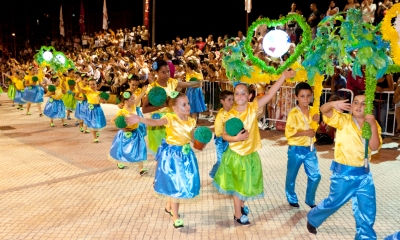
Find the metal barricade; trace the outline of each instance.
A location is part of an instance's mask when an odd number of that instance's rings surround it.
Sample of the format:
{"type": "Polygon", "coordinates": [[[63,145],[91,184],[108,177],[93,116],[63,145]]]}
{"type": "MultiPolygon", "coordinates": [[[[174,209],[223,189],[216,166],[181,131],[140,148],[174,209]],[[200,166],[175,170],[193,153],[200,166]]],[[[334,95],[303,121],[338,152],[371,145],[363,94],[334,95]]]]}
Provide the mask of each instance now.
{"type": "Polygon", "coordinates": [[[374,102],[374,114],[376,118],[377,121],[381,124],[382,132],[383,135],[393,136],[395,135],[396,119],[396,112],[397,106],[398,105],[394,104],[394,108],[391,108],[392,103],[394,94],[394,91],[384,91],[382,92],[376,92],[376,96],[379,96],[379,99],[375,99],[374,102]],[[391,131],[387,131],[389,130],[389,127],[391,131]]]}
{"type": "Polygon", "coordinates": [[[214,81],[204,80],[203,82],[202,89],[204,96],[205,100],[205,104],[206,104],[209,110],[210,110],[214,113],[218,112],[221,107],[219,96],[220,92],[224,90],[228,90],[233,92],[233,86],[229,80],[220,80],[214,81]]]}

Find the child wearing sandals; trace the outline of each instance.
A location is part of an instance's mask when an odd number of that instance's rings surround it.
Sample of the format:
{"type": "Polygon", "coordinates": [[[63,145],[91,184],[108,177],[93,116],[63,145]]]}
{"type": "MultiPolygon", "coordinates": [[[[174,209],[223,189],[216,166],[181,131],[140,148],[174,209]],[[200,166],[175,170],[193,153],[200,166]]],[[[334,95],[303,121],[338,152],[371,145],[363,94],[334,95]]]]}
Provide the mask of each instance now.
{"type": "Polygon", "coordinates": [[[76,83],[75,80],[71,79],[70,78],[67,82],[67,85],[68,89],[66,93],[63,97],[63,101],[67,111],[67,120],[71,120],[70,113],[71,115],[71,112],[75,111],[76,107],[75,90],[76,83]]]}
{"type": "Polygon", "coordinates": [[[60,84],[60,80],[58,76],[54,76],[51,80],[54,85],[50,85],[48,89],[48,91],[45,96],[48,96],[49,98],[45,106],[43,113],[46,116],[50,118],[50,126],[53,127],[55,126],[53,120],[54,119],[60,118],[64,127],[68,125],[64,122],[65,120],[65,106],[62,100],[62,98],[65,93],[66,92],[63,84],[60,84]]]}
{"type": "MultiPolygon", "coordinates": [[[[75,117],[78,120],[80,132],[87,133],[91,132],[87,129],[87,124],[84,124],[84,119],[86,115],[87,107],[88,109],[87,99],[85,95],[76,89],[75,90],[75,94],[74,96],[76,100],[75,117]]],[[[81,80],[79,80],[80,87],[83,89],[87,88],[88,82],[88,77],[85,73],[81,75],[81,80]]],[[[78,79],[77,77],[77,83],[78,81],[79,77],[78,79]]]]}
{"type": "Polygon", "coordinates": [[[213,184],[221,194],[233,195],[234,213],[234,220],[238,223],[245,226],[249,226],[250,222],[247,216],[249,213],[249,208],[244,205],[245,201],[264,197],[264,191],[261,161],[257,151],[262,148],[258,125],[257,114],[258,110],[268,103],[276,93],[286,78],[294,78],[295,72],[291,70],[286,70],[265,95],[260,98],[256,99],[252,102],[248,102],[251,97],[247,84],[241,83],[236,85],[234,91],[234,99],[235,103],[231,110],[223,117],[225,121],[235,117],[240,119],[244,125],[244,130],[235,136],[229,136],[224,128],[222,135],[224,140],[229,142],[229,148],[223,153],[220,165],[214,177],[213,184]]]}
{"type": "Polygon", "coordinates": [[[142,133],[139,129],[139,124],[133,124],[127,125],[125,121],[125,117],[132,114],[136,114],[136,108],[135,95],[130,91],[125,91],[122,95],[123,108],[118,110],[117,114],[110,122],[116,125],[116,127],[120,129],[114,139],[111,145],[110,152],[108,157],[110,161],[117,163],[118,168],[123,169],[125,165],[134,165],[138,166],[140,177],[147,173],[147,169],[143,168],[143,164],[147,159],[147,152],[146,143],[144,137],[142,133]]]}
{"type": "Polygon", "coordinates": [[[79,79],[77,85],[78,89],[81,93],[85,94],[87,98],[88,104],[86,111],[86,115],[84,121],[88,128],[91,129],[94,139],[93,143],[98,143],[99,131],[106,126],[106,119],[103,111],[100,105],[100,99],[99,94],[102,92],[98,92],[96,80],[89,78],[89,87],[82,89],[79,84],[79,79]]]}
{"type": "Polygon", "coordinates": [[[168,113],[160,119],[149,119],[140,117],[136,115],[132,115],[127,118],[128,124],[142,122],[149,126],[160,126],[164,125],[166,128],[166,138],[162,140],[161,146],[159,148],[156,157],[158,162],[155,176],[154,189],[157,194],[168,199],[166,204],[165,211],[171,215],[174,227],[179,228],[184,226],[183,220],[180,219],[178,212],[180,202],[191,200],[199,195],[200,191],[200,182],[199,171],[196,157],[189,144],[193,139],[193,132],[196,126],[196,120],[190,117],[190,106],[187,96],[181,93],[175,91],[170,94],[169,106],[173,109],[173,113],[168,113]]]}

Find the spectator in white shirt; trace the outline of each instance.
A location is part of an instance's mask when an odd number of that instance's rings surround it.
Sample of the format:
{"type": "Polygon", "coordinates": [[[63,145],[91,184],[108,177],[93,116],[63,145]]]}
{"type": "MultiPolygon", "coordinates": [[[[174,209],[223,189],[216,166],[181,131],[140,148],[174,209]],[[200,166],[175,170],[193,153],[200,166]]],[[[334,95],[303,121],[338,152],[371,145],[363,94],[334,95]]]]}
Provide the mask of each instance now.
{"type": "Polygon", "coordinates": [[[373,3],[373,0],[364,0],[361,4],[361,8],[363,21],[369,23],[373,23],[374,21],[376,8],[376,4],[373,3]]]}

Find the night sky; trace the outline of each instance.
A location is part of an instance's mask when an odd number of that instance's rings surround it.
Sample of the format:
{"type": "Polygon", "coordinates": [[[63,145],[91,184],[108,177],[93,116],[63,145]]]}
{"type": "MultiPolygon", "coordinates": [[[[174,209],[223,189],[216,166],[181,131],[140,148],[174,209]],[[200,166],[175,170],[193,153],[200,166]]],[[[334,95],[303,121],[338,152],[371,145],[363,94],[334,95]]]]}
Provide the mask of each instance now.
{"type": "MultiPolygon", "coordinates": [[[[163,43],[167,40],[170,41],[178,35],[182,38],[190,35],[194,37],[200,36],[205,37],[209,34],[213,35],[215,40],[220,36],[227,34],[231,36],[237,36],[238,30],[246,31],[246,13],[244,9],[244,0],[204,0],[200,1],[178,0],[156,0],[156,43],[163,43]]],[[[2,28],[3,42],[8,41],[12,32],[16,33],[19,41],[23,41],[28,38],[36,44],[43,44],[47,37],[59,37],[59,8],[62,3],[65,29],[67,36],[79,34],[79,22],[80,0],[43,0],[39,1],[29,0],[15,0],[2,3],[2,8],[7,9],[0,17],[2,28]]],[[[107,7],[111,29],[143,25],[143,0],[107,0],[107,7]]],[[[271,7],[271,1],[261,0],[253,0],[253,6],[252,11],[249,15],[249,25],[261,14],[272,19],[278,18],[279,14],[285,14],[290,11],[290,6],[293,1],[285,0],[279,0],[279,7],[275,8],[271,7]]],[[[85,9],[86,32],[94,32],[102,29],[102,18],[103,0],[83,0],[85,9]]],[[[319,10],[325,13],[329,4],[329,0],[322,1],[302,0],[297,3],[298,7],[302,9],[304,16],[308,16],[310,12],[309,6],[312,2],[316,2],[319,10]]],[[[337,0],[339,8],[343,9],[348,0],[337,0]]]]}

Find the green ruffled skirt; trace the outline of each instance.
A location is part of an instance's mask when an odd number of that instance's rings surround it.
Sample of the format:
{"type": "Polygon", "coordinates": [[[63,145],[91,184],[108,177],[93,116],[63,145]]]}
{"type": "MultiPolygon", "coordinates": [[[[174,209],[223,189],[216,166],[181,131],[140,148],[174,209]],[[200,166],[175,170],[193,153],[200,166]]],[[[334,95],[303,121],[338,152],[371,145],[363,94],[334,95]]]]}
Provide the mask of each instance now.
{"type": "Polygon", "coordinates": [[[221,163],[214,177],[213,184],[220,193],[235,196],[244,201],[251,200],[264,197],[263,177],[261,161],[257,152],[254,152],[245,156],[240,155],[228,148],[222,156],[221,163]]]}
{"type": "Polygon", "coordinates": [[[166,137],[166,130],[165,126],[161,126],[155,127],[148,126],[147,128],[148,146],[148,151],[155,156],[160,145],[161,145],[162,139],[165,139],[166,137]]]}

